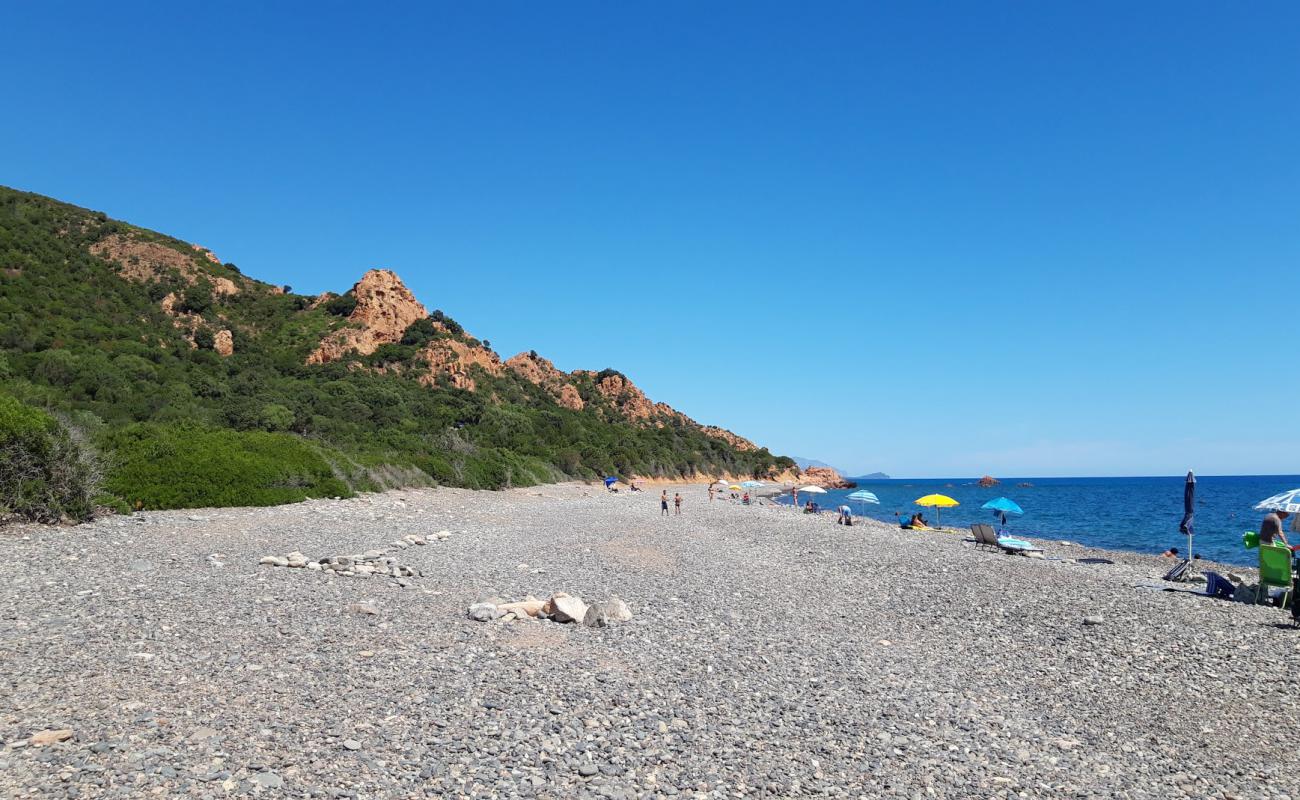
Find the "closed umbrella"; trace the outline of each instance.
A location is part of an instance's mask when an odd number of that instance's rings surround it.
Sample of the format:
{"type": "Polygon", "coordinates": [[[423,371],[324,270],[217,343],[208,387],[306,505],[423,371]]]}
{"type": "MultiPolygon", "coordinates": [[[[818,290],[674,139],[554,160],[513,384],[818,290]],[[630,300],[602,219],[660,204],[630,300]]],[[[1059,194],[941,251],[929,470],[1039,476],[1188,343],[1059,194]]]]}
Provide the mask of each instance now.
{"type": "MultiPolygon", "coordinates": [[[[1187,551],[1183,560],[1166,574],[1163,579],[1177,581],[1186,581],[1190,579],[1193,554],[1193,527],[1195,492],[1196,482],[1193,472],[1189,471],[1185,480],[1183,501],[1184,511],[1179,527],[1179,531],[1187,536],[1187,551]]],[[[1266,500],[1255,508],[1270,501],[1266,500]]]]}
{"type": "Polygon", "coordinates": [[[934,508],[936,511],[936,527],[939,527],[939,522],[941,519],[941,509],[945,507],[954,507],[959,505],[959,502],[950,497],[939,494],[930,494],[917,499],[914,504],[923,507],[934,508]]]}

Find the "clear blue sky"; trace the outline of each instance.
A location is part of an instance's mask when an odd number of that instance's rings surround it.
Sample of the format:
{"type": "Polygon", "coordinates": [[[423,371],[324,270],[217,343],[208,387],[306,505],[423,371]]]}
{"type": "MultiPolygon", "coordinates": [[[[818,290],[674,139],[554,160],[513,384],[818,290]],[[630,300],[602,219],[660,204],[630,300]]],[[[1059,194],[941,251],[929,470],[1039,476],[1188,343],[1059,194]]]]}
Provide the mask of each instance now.
{"type": "Polygon", "coordinates": [[[345,290],[370,266],[394,268],[430,308],[442,308],[505,355],[534,348],[566,369],[618,367],[655,398],[788,453],[904,476],[1298,472],[1295,280],[1300,269],[1300,5],[1291,2],[1043,3],[460,3],[369,6],[355,3],[10,3],[3,13],[0,182],[74,202],[209,246],[249,274],[303,291],[345,290]]]}

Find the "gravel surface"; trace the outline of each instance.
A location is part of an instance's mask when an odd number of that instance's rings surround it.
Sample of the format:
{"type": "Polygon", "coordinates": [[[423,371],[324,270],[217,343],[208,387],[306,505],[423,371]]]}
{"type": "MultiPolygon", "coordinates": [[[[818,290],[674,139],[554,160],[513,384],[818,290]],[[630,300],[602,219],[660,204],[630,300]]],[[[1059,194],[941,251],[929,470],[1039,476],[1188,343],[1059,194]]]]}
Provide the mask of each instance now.
{"type": "Polygon", "coordinates": [[[1282,611],[1154,589],[1167,561],[1046,542],[1043,560],[977,550],[957,535],[907,532],[868,522],[846,528],[786,509],[707,501],[702,487],[687,487],[683,516],[660,518],[656,493],[608,495],[594,487],[564,485],[495,493],[445,489],[400,492],[271,508],[149,513],[72,528],[16,527],[0,531],[5,554],[0,599],[0,797],[528,797],[755,796],[1125,798],[1300,796],[1300,760],[1293,743],[1300,709],[1300,677],[1293,669],[1300,640],[1282,611]],[[482,598],[547,597],[557,590],[595,601],[621,596],[635,617],[600,629],[543,621],[471,622],[466,608],[482,598]],[[299,551],[311,557],[381,549],[408,534],[430,543],[401,549],[400,560],[419,572],[404,589],[392,578],[259,565],[261,557],[299,551]]]}

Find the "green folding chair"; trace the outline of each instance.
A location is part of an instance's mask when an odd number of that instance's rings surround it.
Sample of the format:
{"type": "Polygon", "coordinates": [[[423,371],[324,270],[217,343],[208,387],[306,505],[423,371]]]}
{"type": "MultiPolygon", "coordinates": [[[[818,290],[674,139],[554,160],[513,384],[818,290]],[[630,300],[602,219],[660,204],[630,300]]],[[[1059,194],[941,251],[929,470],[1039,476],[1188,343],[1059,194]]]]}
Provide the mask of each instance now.
{"type": "Polygon", "coordinates": [[[1258,547],[1260,543],[1258,533],[1254,531],[1246,531],[1243,535],[1243,546],[1247,549],[1252,549],[1258,547]]]}
{"type": "Polygon", "coordinates": [[[1259,578],[1260,590],[1257,594],[1257,602],[1268,595],[1269,587],[1286,588],[1282,600],[1282,607],[1285,608],[1291,593],[1292,583],[1291,565],[1292,559],[1292,552],[1287,546],[1262,544],[1259,547],[1259,578]]]}

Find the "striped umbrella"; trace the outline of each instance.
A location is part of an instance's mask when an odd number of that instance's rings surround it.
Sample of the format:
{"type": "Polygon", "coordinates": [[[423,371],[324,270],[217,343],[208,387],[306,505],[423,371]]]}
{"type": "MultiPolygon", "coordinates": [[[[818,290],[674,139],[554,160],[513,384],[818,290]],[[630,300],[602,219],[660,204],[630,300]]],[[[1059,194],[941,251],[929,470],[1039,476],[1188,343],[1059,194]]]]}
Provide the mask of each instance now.
{"type": "Polygon", "coordinates": [[[880,502],[874,493],[864,490],[861,490],[850,493],[846,499],[857,501],[860,507],[860,513],[865,515],[865,505],[869,503],[879,505],[880,502]]]}
{"type": "Polygon", "coordinates": [[[1300,488],[1275,495],[1256,504],[1253,510],[1260,511],[1282,511],[1293,514],[1300,513],[1300,488]]]}

